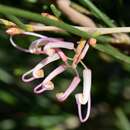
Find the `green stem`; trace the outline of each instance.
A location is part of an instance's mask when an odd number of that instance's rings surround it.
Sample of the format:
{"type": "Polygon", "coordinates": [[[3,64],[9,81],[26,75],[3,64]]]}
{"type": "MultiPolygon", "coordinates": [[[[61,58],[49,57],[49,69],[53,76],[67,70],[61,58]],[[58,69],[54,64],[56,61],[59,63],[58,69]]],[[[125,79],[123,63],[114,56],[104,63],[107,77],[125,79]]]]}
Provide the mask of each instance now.
{"type": "Polygon", "coordinates": [[[58,18],[62,15],[61,14],[60,10],[58,10],[54,4],[51,4],[50,7],[54,15],[58,18]]]}
{"type": "Polygon", "coordinates": [[[24,10],[11,7],[5,6],[0,4],[0,13],[5,14],[5,12],[9,12],[9,14],[25,18],[39,22],[40,22],[44,24],[58,27],[69,32],[70,33],[74,34],[85,39],[87,39],[91,37],[95,37],[98,40],[102,42],[103,40],[103,42],[106,41],[106,40],[111,42],[110,37],[108,40],[107,37],[103,36],[98,37],[100,36],[94,34],[90,35],[88,32],[84,31],[83,31],[72,26],[61,21],[54,20],[44,16],[38,15],[40,14],[29,12],[31,11],[26,11],[24,10]]]}
{"type": "Polygon", "coordinates": [[[83,13],[87,15],[90,15],[91,14],[87,9],[76,3],[71,1],[70,6],[79,12],[83,13]]]}
{"type": "Polygon", "coordinates": [[[29,11],[27,11],[20,9],[9,7],[2,5],[0,5],[0,13],[5,14],[6,14],[7,11],[9,14],[15,15],[21,17],[22,17],[32,20],[43,23],[43,24],[55,26],[63,29],[73,34],[77,35],[86,39],[90,37],[91,37],[88,33],[80,30],[74,27],[72,27],[72,26],[61,21],[57,21],[49,18],[48,17],[39,15],[40,14],[33,13],[29,11]]]}
{"type": "Polygon", "coordinates": [[[22,29],[27,31],[26,27],[18,18],[13,15],[8,15],[6,14],[7,19],[8,18],[13,22],[19,27],[22,29]]]}
{"type": "MultiPolygon", "coordinates": [[[[85,39],[87,39],[91,37],[96,37],[98,40],[103,41],[107,39],[109,41],[111,40],[109,40],[103,36],[98,37],[93,35],[96,35],[94,34],[91,35],[86,32],[76,28],[72,26],[61,21],[59,21],[53,20],[47,17],[39,15],[38,14],[27,11],[22,10],[20,9],[9,7],[2,5],[0,5],[0,13],[4,14],[5,15],[7,14],[4,12],[8,12],[8,14],[15,15],[21,17],[22,17],[32,20],[43,23],[44,24],[55,26],[65,30],[71,33],[84,38],[85,39]]],[[[130,63],[130,58],[127,56],[126,56],[118,51],[118,50],[107,44],[108,45],[104,44],[104,45],[97,44],[95,47],[95,49],[99,50],[110,55],[111,55],[116,58],[126,62],[126,63],[130,63]]]]}
{"type": "Polygon", "coordinates": [[[100,36],[93,34],[90,35],[88,32],[84,31],[83,31],[72,26],[61,21],[54,20],[49,18],[45,16],[42,16],[36,13],[33,13],[29,11],[27,11],[20,9],[15,8],[6,6],[0,4],[0,13],[4,14],[5,15],[7,14],[4,12],[7,12],[12,15],[14,15],[25,18],[39,22],[43,23],[43,24],[55,26],[65,30],[69,32],[70,33],[74,34],[85,39],[87,39],[91,37],[95,37],[97,39],[102,42],[103,40],[103,42],[106,41],[106,38],[108,42],[109,41],[111,40],[107,39],[107,37],[103,36],[98,37],[100,36]]]}
{"type": "Polygon", "coordinates": [[[117,108],[115,111],[115,113],[117,117],[119,122],[117,122],[118,124],[118,128],[119,126],[121,130],[130,130],[130,123],[122,110],[123,109],[117,108]]]}
{"type": "Polygon", "coordinates": [[[108,44],[95,44],[97,45],[93,46],[94,48],[102,52],[112,56],[117,59],[126,63],[130,64],[130,57],[122,53],[115,48],[108,44]]]}
{"type": "Polygon", "coordinates": [[[0,24],[4,25],[4,26],[8,27],[17,26],[12,22],[4,19],[0,19],[0,24]]]}
{"type": "Polygon", "coordinates": [[[91,10],[94,14],[95,15],[99,17],[107,26],[111,27],[115,27],[115,26],[110,18],[100,10],[89,0],[79,0],[80,3],[91,10]]]}

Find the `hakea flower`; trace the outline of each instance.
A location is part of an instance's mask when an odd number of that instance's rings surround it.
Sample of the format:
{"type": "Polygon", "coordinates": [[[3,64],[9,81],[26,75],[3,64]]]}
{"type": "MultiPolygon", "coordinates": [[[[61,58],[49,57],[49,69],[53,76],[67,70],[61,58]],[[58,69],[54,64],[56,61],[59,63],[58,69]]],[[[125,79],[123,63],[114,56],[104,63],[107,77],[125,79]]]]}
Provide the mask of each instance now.
{"type": "Polygon", "coordinates": [[[40,38],[32,42],[28,49],[25,49],[15,44],[11,35],[10,40],[13,46],[22,51],[27,52],[33,54],[44,54],[48,56],[35,66],[35,67],[24,74],[23,73],[22,80],[25,82],[30,82],[37,79],[43,78],[45,79],[43,81],[35,87],[34,88],[34,93],[39,94],[44,92],[45,91],[54,89],[54,85],[52,81],[55,77],[62,73],[69,68],[72,68],[75,72],[74,78],[73,79],[69,86],[65,91],[66,92],[60,92],[56,94],[56,98],[61,102],[65,101],[69,96],[77,87],[79,85],[80,81],[81,80],[78,72],[77,69],[78,64],[81,63],[82,64],[84,68],[83,73],[83,92],[75,95],[76,101],[78,107],[78,111],[79,117],[81,122],[85,122],[88,118],[90,114],[91,102],[91,76],[91,70],[87,68],[83,62],[82,61],[86,54],[88,50],[90,45],[94,45],[96,44],[96,40],[95,39],[91,39],[86,42],[86,40],[81,39],[80,43],[76,49],[74,47],[74,43],[70,42],[66,42],[62,39],[54,38],[47,37],[42,35],[30,32],[23,32],[24,35],[31,35],[40,38]],[[48,76],[44,78],[44,71],[44,67],[49,64],[60,59],[64,62],[60,65],[51,72],[48,76]],[[73,58],[68,58],[61,49],[65,49],[72,50],[76,53],[75,54],[73,58]],[[84,118],[83,118],[81,106],[87,104],[86,114],[84,118]],[[72,65],[68,64],[68,60],[72,59],[72,65]]]}
{"type": "MultiPolygon", "coordinates": [[[[22,76],[22,80],[25,82],[29,82],[34,80],[36,79],[43,78],[44,76],[44,72],[43,67],[52,62],[57,60],[61,58],[65,65],[67,66],[68,65],[67,61],[67,57],[61,49],[62,48],[68,49],[70,50],[74,50],[74,44],[70,42],[66,42],[61,39],[51,38],[34,33],[29,32],[25,32],[22,34],[28,35],[32,35],[40,38],[40,39],[33,41],[29,47],[29,49],[24,49],[14,43],[13,39],[11,35],[10,40],[13,46],[22,51],[34,54],[45,54],[49,56],[43,60],[37,65],[32,69],[27,72],[22,76]],[[32,75],[31,77],[29,76],[32,75]]],[[[43,82],[34,88],[34,92],[37,93],[41,93],[46,89],[43,87],[46,87],[47,90],[48,85],[50,90],[50,82],[52,81],[48,81],[45,86],[45,84],[44,80],[43,82]],[[40,89],[41,87],[41,91],[40,89]]],[[[59,67],[47,77],[55,77],[54,74],[58,75],[58,74],[62,69],[62,67],[59,67]]]]}

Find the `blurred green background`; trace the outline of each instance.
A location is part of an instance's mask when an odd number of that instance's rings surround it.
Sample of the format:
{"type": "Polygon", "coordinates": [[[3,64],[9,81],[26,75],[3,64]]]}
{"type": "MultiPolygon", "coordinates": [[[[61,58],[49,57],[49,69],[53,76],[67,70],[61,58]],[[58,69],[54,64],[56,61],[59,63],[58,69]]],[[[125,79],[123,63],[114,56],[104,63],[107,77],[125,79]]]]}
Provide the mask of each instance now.
{"type": "MultiPolygon", "coordinates": [[[[55,79],[56,91],[46,92],[41,95],[36,95],[32,92],[32,88],[36,83],[25,84],[21,80],[21,75],[36,65],[40,61],[44,58],[42,55],[38,56],[23,53],[17,50],[10,45],[9,38],[5,33],[5,28],[0,25],[0,130],[77,130],[130,130],[129,118],[130,116],[130,65],[116,61],[116,60],[102,53],[100,53],[91,48],[88,53],[86,59],[84,60],[87,66],[92,69],[93,73],[92,94],[92,108],[90,117],[88,121],[84,124],[80,124],[78,117],[77,110],[75,102],[74,93],[82,90],[82,83],[78,88],[69,98],[66,102],[62,103],[58,102],[55,97],[55,92],[63,90],[67,87],[67,84],[71,81],[72,75],[69,71],[64,75],[62,75],[55,79]]],[[[119,26],[130,26],[130,0],[93,0],[96,6],[98,7],[116,21],[119,26]]],[[[50,12],[49,4],[54,1],[40,0],[0,0],[0,4],[2,4],[20,8],[30,10],[34,12],[50,12]]],[[[22,37],[17,40],[17,42],[24,46],[29,45],[31,39],[22,37]]],[[[48,67],[55,68],[56,63],[48,67]]],[[[22,21],[27,22],[26,19],[22,21]]],[[[55,35],[53,34],[46,34],[49,35],[55,35]]]]}

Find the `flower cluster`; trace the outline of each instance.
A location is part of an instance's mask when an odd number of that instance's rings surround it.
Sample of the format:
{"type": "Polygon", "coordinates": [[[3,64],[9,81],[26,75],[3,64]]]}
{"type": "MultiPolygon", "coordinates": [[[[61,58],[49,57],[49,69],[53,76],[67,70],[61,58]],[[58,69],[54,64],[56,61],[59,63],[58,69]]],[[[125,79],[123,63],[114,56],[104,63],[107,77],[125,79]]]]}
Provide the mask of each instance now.
{"type": "Polygon", "coordinates": [[[32,35],[38,37],[38,39],[32,42],[28,49],[25,49],[17,45],[13,40],[12,35],[10,38],[11,44],[18,49],[22,51],[34,54],[46,54],[44,55],[48,56],[35,66],[35,67],[24,74],[23,73],[22,80],[25,82],[30,82],[34,80],[42,78],[43,80],[41,83],[34,87],[33,92],[34,90],[34,93],[38,94],[42,93],[47,90],[53,90],[54,88],[54,83],[52,82],[53,78],[54,78],[65,71],[69,68],[73,69],[75,73],[73,80],[65,91],[66,92],[61,92],[56,94],[56,98],[61,102],[65,101],[74,90],[76,89],[80,82],[80,77],[77,68],[78,64],[80,63],[82,64],[84,68],[83,73],[83,90],[81,93],[75,94],[79,117],[81,122],[85,122],[88,118],[90,114],[91,102],[91,70],[87,68],[83,62],[82,61],[86,54],[89,48],[90,44],[95,44],[97,40],[93,39],[89,39],[88,41],[81,39],[77,47],[75,49],[74,44],[75,43],[69,42],[67,42],[62,39],[47,37],[39,34],[28,32],[23,32],[24,35],[32,35]],[[44,78],[44,67],[49,64],[60,59],[63,63],[53,70],[48,76],[44,78]],[[73,51],[74,51],[75,54],[73,58],[71,58],[67,57],[65,53],[64,54],[63,49],[67,49],[73,51]],[[87,106],[86,113],[85,117],[83,119],[82,108],[81,110],[83,104],[87,106]],[[72,61],[72,64],[68,63],[68,59],[72,61]]]}

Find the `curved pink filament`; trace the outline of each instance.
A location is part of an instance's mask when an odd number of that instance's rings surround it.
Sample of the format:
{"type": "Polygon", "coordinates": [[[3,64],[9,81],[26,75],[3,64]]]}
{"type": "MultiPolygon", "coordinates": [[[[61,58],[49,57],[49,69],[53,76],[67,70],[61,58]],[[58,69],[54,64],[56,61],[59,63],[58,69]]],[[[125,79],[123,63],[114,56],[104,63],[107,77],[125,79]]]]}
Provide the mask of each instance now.
{"type": "MultiPolygon", "coordinates": [[[[23,34],[28,35],[29,35],[41,38],[41,39],[35,41],[30,45],[33,45],[28,48],[30,49],[25,49],[19,46],[13,41],[13,37],[11,35],[10,37],[10,41],[13,46],[19,50],[27,53],[32,53],[32,50],[35,49],[35,44],[38,44],[36,42],[40,40],[40,42],[48,40],[46,41],[51,42],[57,42],[62,41],[62,39],[54,38],[50,38],[46,36],[41,35],[33,32],[23,32],[23,34]]],[[[41,54],[44,54],[42,51],[41,54]]],[[[38,52],[35,53],[38,54],[38,52]]]]}
{"type": "MultiPolygon", "coordinates": [[[[37,94],[44,92],[46,90],[48,90],[47,86],[45,85],[55,77],[64,71],[65,71],[65,65],[61,65],[54,70],[45,78],[43,82],[34,88],[34,93],[38,93],[37,94]]],[[[51,89],[49,89],[49,90],[50,90],[51,89]]]]}
{"type": "Polygon", "coordinates": [[[82,123],[88,120],[90,114],[91,106],[91,98],[90,95],[87,103],[87,111],[84,119],[82,116],[82,110],[81,109],[82,105],[79,100],[80,99],[76,98],[77,108],[78,106],[78,112],[79,118],[82,123]]]}
{"type": "MultiPolygon", "coordinates": [[[[25,82],[29,82],[35,80],[33,79],[37,79],[37,77],[35,77],[35,72],[39,70],[50,63],[59,59],[59,56],[56,54],[52,55],[54,56],[50,56],[41,61],[41,62],[32,69],[24,74],[22,77],[22,80],[25,82]],[[33,77],[29,78],[25,78],[30,74],[32,73],[33,75],[33,77]]],[[[41,76],[41,78],[42,78],[42,77],[41,76]]]]}
{"type": "Polygon", "coordinates": [[[34,69],[33,74],[38,70],[39,70],[44,67],[50,63],[55,61],[59,59],[60,57],[59,58],[58,54],[54,54],[53,56],[49,56],[40,62],[34,69]]]}
{"type": "Polygon", "coordinates": [[[42,83],[38,85],[34,88],[33,92],[34,90],[34,93],[38,94],[42,93],[47,90],[48,90],[45,86],[44,87],[42,83]]]}
{"type": "Polygon", "coordinates": [[[80,82],[80,78],[77,76],[75,76],[72,81],[71,83],[67,89],[62,95],[58,95],[57,97],[59,101],[65,101],[69,96],[76,88],[80,82]]]}
{"type": "Polygon", "coordinates": [[[89,48],[89,44],[87,42],[81,54],[80,58],[83,59],[85,56],[89,48]]]}
{"type": "Polygon", "coordinates": [[[41,38],[47,38],[47,37],[37,33],[31,32],[23,32],[23,34],[33,36],[41,38]]]}
{"type": "Polygon", "coordinates": [[[30,82],[34,80],[35,79],[37,78],[33,77],[27,78],[25,77],[27,76],[33,72],[33,69],[31,69],[31,70],[27,72],[24,74],[23,73],[22,80],[22,81],[26,82],[30,82]]]}
{"type": "Polygon", "coordinates": [[[43,84],[47,83],[47,82],[52,80],[52,79],[66,70],[66,66],[64,65],[65,64],[61,65],[55,69],[47,76],[43,82],[43,84]]]}
{"type": "Polygon", "coordinates": [[[47,40],[51,42],[63,41],[63,39],[59,38],[48,37],[37,33],[31,32],[23,32],[22,34],[33,36],[40,38],[44,40],[47,40]]]}
{"type": "Polygon", "coordinates": [[[10,42],[12,45],[13,46],[19,50],[27,53],[29,53],[31,52],[27,49],[23,48],[19,46],[13,41],[13,37],[11,35],[10,37],[10,42]]]}
{"type": "Polygon", "coordinates": [[[67,63],[67,57],[61,49],[55,49],[58,55],[59,55],[63,62],[67,63]]]}

